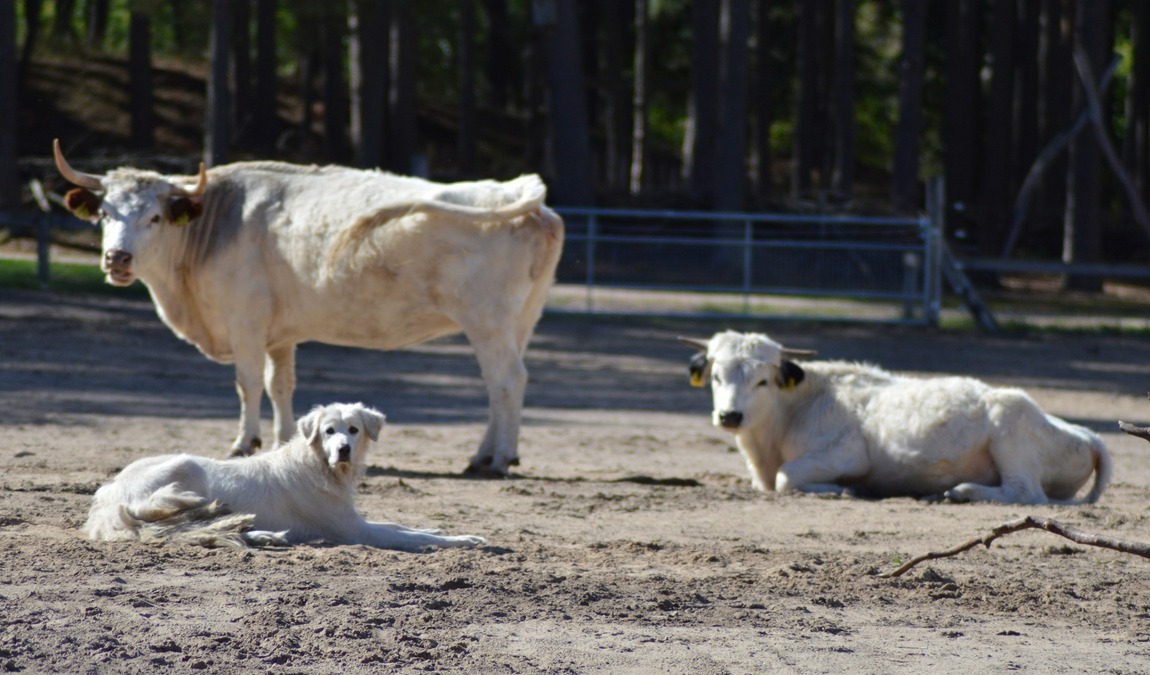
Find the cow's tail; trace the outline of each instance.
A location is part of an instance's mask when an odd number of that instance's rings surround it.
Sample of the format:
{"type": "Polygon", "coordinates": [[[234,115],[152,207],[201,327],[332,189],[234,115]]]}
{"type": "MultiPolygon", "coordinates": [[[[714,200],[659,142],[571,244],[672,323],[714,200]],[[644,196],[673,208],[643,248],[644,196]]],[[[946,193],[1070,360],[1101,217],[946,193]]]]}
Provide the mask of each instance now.
{"type": "Polygon", "coordinates": [[[1094,462],[1095,481],[1090,491],[1082,502],[1090,504],[1096,503],[1111,481],[1113,476],[1113,461],[1108,449],[1099,437],[1095,435],[1091,446],[1094,462]]]}
{"type": "Polygon", "coordinates": [[[92,539],[135,539],[150,543],[187,543],[212,548],[226,547],[245,548],[252,546],[287,545],[286,533],[271,533],[253,530],[255,514],[233,514],[226,506],[191,492],[180,490],[177,484],[173,483],[159,489],[144,502],[132,505],[96,501],[84,529],[92,539]]]}

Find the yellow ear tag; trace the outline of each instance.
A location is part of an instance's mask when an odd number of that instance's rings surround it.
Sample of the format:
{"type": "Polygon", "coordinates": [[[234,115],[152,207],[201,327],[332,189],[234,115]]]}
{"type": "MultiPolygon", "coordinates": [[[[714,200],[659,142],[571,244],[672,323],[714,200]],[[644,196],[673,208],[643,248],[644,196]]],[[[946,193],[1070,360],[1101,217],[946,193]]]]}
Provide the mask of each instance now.
{"type": "Polygon", "coordinates": [[[699,372],[692,372],[690,375],[690,382],[691,386],[696,387],[704,387],[706,383],[705,382],[703,377],[703,373],[699,372]]]}
{"type": "Polygon", "coordinates": [[[796,379],[792,377],[788,377],[780,388],[782,390],[789,390],[794,388],[797,384],[796,379]]]}
{"type": "Polygon", "coordinates": [[[185,226],[190,222],[190,218],[188,213],[183,213],[174,220],[174,224],[178,226],[185,226]]]}
{"type": "Polygon", "coordinates": [[[89,220],[92,215],[91,211],[85,205],[81,204],[74,209],[73,214],[77,217],[84,220],[89,220]]]}

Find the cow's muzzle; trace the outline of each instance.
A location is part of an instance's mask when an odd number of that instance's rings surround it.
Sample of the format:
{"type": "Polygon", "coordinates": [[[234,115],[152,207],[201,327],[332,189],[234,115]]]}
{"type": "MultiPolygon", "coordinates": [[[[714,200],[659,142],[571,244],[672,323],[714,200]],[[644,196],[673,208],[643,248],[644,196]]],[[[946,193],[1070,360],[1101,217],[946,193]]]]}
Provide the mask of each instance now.
{"type": "Polygon", "coordinates": [[[134,281],[134,275],[132,271],[132,263],[133,257],[131,253],[116,248],[105,252],[102,266],[110,283],[114,285],[128,285],[134,281]]]}
{"type": "Polygon", "coordinates": [[[721,427],[728,429],[736,429],[741,426],[743,419],[743,413],[736,411],[720,411],[717,416],[718,422],[721,427]]]}

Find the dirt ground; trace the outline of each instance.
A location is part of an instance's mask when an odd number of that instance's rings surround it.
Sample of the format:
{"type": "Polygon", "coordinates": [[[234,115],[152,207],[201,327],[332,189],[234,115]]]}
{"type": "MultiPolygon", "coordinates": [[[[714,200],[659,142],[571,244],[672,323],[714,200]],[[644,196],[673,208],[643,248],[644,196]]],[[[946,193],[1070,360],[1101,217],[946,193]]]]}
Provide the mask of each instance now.
{"type": "Polygon", "coordinates": [[[1150,341],[1143,336],[1090,335],[986,336],[915,329],[849,325],[741,324],[833,358],[869,360],[900,371],[967,374],[1028,389],[1047,409],[1103,433],[1117,461],[1116,481],[1096,506],[1072,507],[933,504],[906,499],[872,501],[756,493],[728,436],[709,425],[709,395],[687,386],[687,351],[673,340],[678,333],[705,337],[725,323],[544,317],[529,355],[530,381],[518,473],[507,480],[466,479],[459,474],[482,434],[487,406],[477,367],[465,342],[453,339],[393,354],[306,344],[300,351],[296,411],[332,401],[365,401],[390,416],[360,492],[361,511],[370,518],[486,536],[487,548],[414,554],[321,545],[250,551],[85,541],[78,531],[95,487],[136,458],[177,451],[223,456],[234,434],[238,411],[230,367],[213,364],[164,329],[145,300],[0,290],[0,670],[21,672],[214,672],[327,673],[417,671],[536,673],[981,672],[994,671],[1135,673],[1150,671],[1150,561],[1031,531],[1010,535],[991,546],[920,566],[898,580],[878,576],[913,555],[958,544],[1018,515],[1045,515],[1105,536],[1150,542],[1150,444],[1117,433],[1116,420],[1150,421],[1150,341]]]}

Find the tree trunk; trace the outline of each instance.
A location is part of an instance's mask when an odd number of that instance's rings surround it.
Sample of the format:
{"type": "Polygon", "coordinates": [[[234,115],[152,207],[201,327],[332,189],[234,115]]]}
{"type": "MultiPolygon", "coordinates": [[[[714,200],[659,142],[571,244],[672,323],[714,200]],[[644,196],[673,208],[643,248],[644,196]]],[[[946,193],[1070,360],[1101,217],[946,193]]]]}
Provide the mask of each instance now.
{"type": "Polygon", "coordinates": [[[943,121],[943,160],[946,185],[947,210],[945,214],[951,233],[970,233],[977,222],[972,218],[977,196],[978,157],[977,148],[981,97],[979,83],[980,58],[979,49],[979,14],[977,0],[951,0],[945,3],[945,66],[943,121]]]}
{"type": "Polygon", "coordinates": [[[382,150],[385,104],[389,72],[387,60],[388,15],[379,0],[353,0],[350,6],[349,21],[349,67],[351,99],[351,136],[356,166],[366,168],[383,166],[382,150]]]}
{"type": "MultiPolygon", "coordinates": [[[[1070,144],[1069,155],[1068,193],[1063,244],[1063,261],[1069,263],[1095,263],[1101,260],[1101,179],[1102,162],[1101,151],[1096,135],[1088,130],[1077,135],[1070,144]]],[[[1105,68],[1110,46],[1106,24],[1109,19],[1109,0],[1092,0],[1076,4],[1074,23],[1076,41],[1090,61],[1091,76],[1096,84],[1105,68]]],[[[1069,276],[1066,287],[1077,290],[1092,291],[1101,290],[1101,279],[1093,276],[1069,276]]],[[[1075,111],[1085,107],[1081,83],[1076,77],[1074,89],[1075,111]]]]}
{"type": "Polygon", "coordinates": [[[133,148],[140,149],[151,148],[154,144],[154,123],[151,51],[151,20],[147,13],[139,11],[132,11],[129,20],[129,89],[130,111],[130,143],[133,148]]]}
{"type": "Polygon", "coordinates": [[[207,89],[204,160],[209,167],[227,163],[231,128],[230,130],[231,93],[229,87],[229,64],[231,28],[231,0],[213,0],[209,46],[210,58],[210,70],[207,89]]]}
{"type": "Polygon", "coordinates": [[[511,45],[510,24],[506,0],[483,0],[488,23],[485,53],[485,73],[488,84],[487,93],[487,105],[497,110],[505,110],[512,97],[512,92],[515,88],[513,74],[517,56],[511,45]]]}
{"type": "Polygon", "coordinates": [[[1017,81],[1015,89],[1016,107],[1014,115],[1014,176],[1011,183],[1019,188],[1038,153],[1037,119],[1039,113],[1038,108],[1039,67],[1038,67],[1041,8],[1040,0],[1021,0],[1018,9],[1018,28],[1015,40],[1017,81]]]}
{"type": "Polygon", "coordinates": [[[919,201],[918,179],[920,139],[923,123],[923,101],[927,18],[928,4],[919,0],[903,0],[903,35],[902,54],[899,64],[899,117],[895,132],[893,173],[892,178],[892,201],[896,209],[907,211],[917,208],[919,201]]]}
{"type": "Polygon", "coordinates": [[[346,83],[344,79],[344,41],[347,25],[347,17],[333,7],[325,12],[322,19],[324,103],[323,107],[324,113],[323,120],[326,155],[332,161],[345,164],[349,159],[348,122],[349,118],[346,83]]]}
{"type": "Polygon", "coordinates": [[[31,67],[31,63],[40,34],[40,21],[42,10],[43,0],[24,0],[25,32],[24,42],[21,49],[18,80],[18,87],[22,89],[31,67]]]}
{"type": "Polygon", "coordinates": [[[1150,2],[1134,2],[1130,39],[1132,46],[1132,69],[1126,102],[1126,115],[1127,121],[1123,149],[1124,159],[1144,199],[1150,199],[1150,2]]]}
{"type": "Polygon", "coordinates": [[[746,162],[746,119],[748,43],[750,23],[750,0],[723,0],[720,17],[721,77],[714,180],[715,208],[721,211],[740,211],[745,208],[746,162]]]}
{"type": "Polygon", "coordinates": [[[110,0],[89,0],[88,9],[88,19],[86,40],[88,48],[97,51],[102,51],[104,48],[109,20],[110,0]]]}
{"type": "Polygon", "coordinates": [[[590,143],[581,52],[580,34],[574,0],[540,0],[534,3],[534,20],[542,35],[542,49],[547,72],[551,141],[554,148],[555,179],[553,186],[557,203],[576,206],[591,206],[594,202],[590,153],[590,143]]]}
{"type": "Polygon", "coordinates": [[[19,180],[17,159],[19,130],[18,117],[17,60],[16,33],[17,16],[14,2],[0,3],[0,210],[18,208],[20,204],[19,180]]]}
{"type": "Polygon", "coordinates": [[[760,203],[765,203],[771,198],[772,188],[772,167],[773,155],[770,143],[770,130],[773,120],[773,106],[775,98],[772,94],[773,88],[778,86],[771,56],[771,50],[775,36],[775,28],[770,16],[771,0],[757,0],[756,22],[756,47],[752,94],[752,103],[755,114],[754,138],[755,144],[755,169],[753,177],[756,193],[760,203]]]}
{"type": "Polygon", "coordinates": [[[638,196],[643,188],[643,172],[646,155],[647,105],[647,72],[649,29],[647,0],[634,0],[635,13],[634,18],[635,38],[633,72],[632,124],[629,181],[629,191],[632,196],[638,196]]]}
{"type": "Polygon", "coordinates": [[[981,195],[982,209],[982,225],[978,233],[979,247],[985,255],[995,255],[1001,250],[1003,241],[1010,224],[1010,212],[1015,192],[1012,147],[1012,118],[1014,107],[1014,57],[1015,2],[996,2],[992,4],[991,45],[991,63],[992,73],[989,99],[987,103],[987,126],[985,140],[985,157],[981,195]]]}
{"type": "Polygon", "coordinates": [[[796,198],[808,198],[815,189],[822,189],[826,187],[825,161],[827,144],[825,138],[827,132],[825,100],[826,96],[824,48],[826,42],[827,10],[827,0],[806,0],[799,9],[797,118],[795,124],[794,176],[792,189],[796,198]]]}
{"type": "Polygon", "coordinates": [[[276,18],[277,4],[276,0],[256,0],[256,37],[255,96],[252,102],[253,144],[264,154],[270,153],[274,147],[279,128],[279,122],[277,114],[277,70],[278,58],[276,50],[276,18]]]}
{"type": "Polygon", "coordinates": [[[55,11],[52,28],[52,40],[59,42],[65,42],[71,44],[77,43],[77,34],[72,21],[75,7],[75,0],[55,0],[55,11]]]}
{"type": "MultiPolygon", "coordinates": [[[[1038,122],[1040,143],[1045,145],[1072,125],[1072,85],[1075,76],[1071,53],[1072,32],[1070,28],[1071,18],[1065,14],[1067,8],[1061,0],[1044,0],[1040,49],[1040,101],[1038,122]]],[[[1068,156],[1061,152],[1053,161],[1043,176],[1039,193],[1035,201],[1034,220],[1058,223],[1064,218],[1067,196],[1068,156]]],[[[1054,253],[1059,250],[1060,242],[1055,242],[1054,253]]]]}
{"type": "Polygon", "coordinates": [[[417,40],[413,3],[401,0],[391,5],[390,50],[390,89],[388,99],[388,133],[386,139],[387,150],[386,155],[390,169],[395,172],[405,174],[416,172],[415,155],[417,128],[416,78],[417,74],[417,40]]]}
{"type": "Polygon", "coordinates": [[[475,0],[460,0],[460,41],[459,58],[460,80],[460,108],[457,143],[458,159],[458,172],[466,177],[474,176],[476,169],[477,130],[476,87],[476,15],[475,0]]]}
{"type": "MultiPolygon", "coordinates": [[[[851,200],[853,196],[855,153],[855,64],[854,60],[855,42],[855,0],[836,0],[834,24],[835,28],[835,52],[833,119],[834,129],[834,160],[830,187],[836,198],[845,202],[851,200]]],[[[926,2],[919,2],[922,6],[921,13],[926,14],[926,2]]],[[[921,107],[921,95],[918,102],[921,107]]],[[[921,108],[918,113],[921,118],[921,108]]]]}
{"type": "Polygon", "coordinates": [[[691,7],[692,16],[691,87],[683,154],[683,178],[689,183],[694,201],[701,206],[713,205],[713,179],[715,163],[719,89],[719,1],[709,2],[695,2],[691,7]]]}
{"type": "Polygon", "coordinates": [[[627,182],[629,159],[629,145],[631,121],[629,89],[625,75],[625,54],[632,53],[628,47],[628,29],[632,26],[634,13],[634,1],[600,0],[599,10],[605,15],[602,65],[600,69],[603,83],[600,93],[602,101],[602,125],[605,136],[604,181],[608,188],[615,189],[624,186],[627,182]]]}
{"type": "Polygon", "coordinates": [[[250,30],[251,18],[251,6],[247,0],[233,3],[232,10],[233,35],[232,40],[231,80],[234,97],[233,105],[234,111],[233,121],[237,142],[241,145],[246,145],[250,142],[249,135],[251,128],[254,91],[252,83],[251,48],[250,30]]]}

